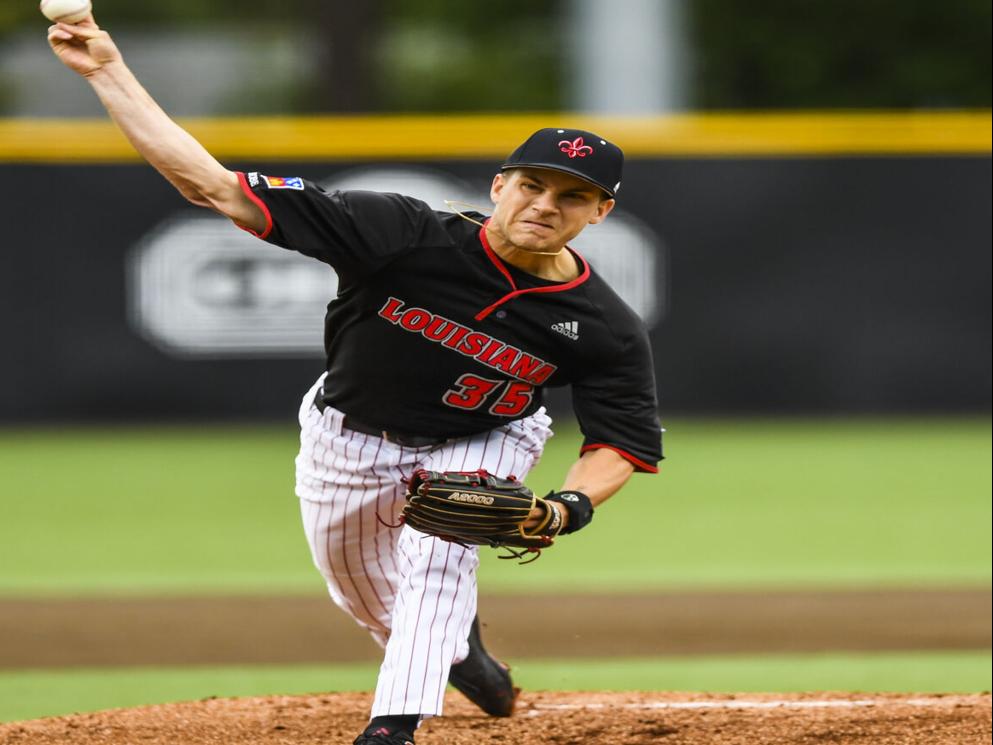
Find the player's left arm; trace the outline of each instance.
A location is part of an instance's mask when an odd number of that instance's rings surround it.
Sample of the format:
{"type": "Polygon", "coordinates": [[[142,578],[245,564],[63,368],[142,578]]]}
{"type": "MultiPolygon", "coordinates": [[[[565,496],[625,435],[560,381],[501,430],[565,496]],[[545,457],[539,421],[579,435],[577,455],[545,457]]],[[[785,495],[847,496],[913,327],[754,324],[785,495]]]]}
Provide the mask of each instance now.
{"type": "MultiPolygon", "coordinates": [[[[563,495],[577,492],[587,497],[592,508],[599,506],[620,490],[636,470],[631,463],[610,449],[587,450],[571,467],[558,494],[563,495]]],[[[569,531],[570,510],[561,502],[549,500],[549,504],[560,513],[562,520],[562,531],[569,531]]],[[[544,516],[544,509],[536,506],[524,527],[533,528],[539,525],[544,516]]]]}
{"type": "Polygon", "coordinates": [[[610,449],[589,450],[577,460],[568,471],[561,491],[577,491],[587,495],[594,507],[600,505],[620,490],[635,471],[633,464],[610,449]]]}
{"type": "MultiPolygon", "coordinates": [[[[657,473],[657,463],[662,459],[661,428],[658,418],[653,359],[647,334],[639,319],[626,306],[614,304],[614,326],[626,330],[625,336],[615,336],[617,347],[600,356],[607,362],[589,371],[587,375],[573,383],[573,404],[584,438],[581,454],[568,471],[562,489],[546,496],[545,501],[556,509],[565,521],[563,531],[569,533],[583,528],[592,518],[594,509],[619,491],[635,471],[657,473]]],[[[543,505],[539,505],[534,514],[545,515],[543,505]]]]}

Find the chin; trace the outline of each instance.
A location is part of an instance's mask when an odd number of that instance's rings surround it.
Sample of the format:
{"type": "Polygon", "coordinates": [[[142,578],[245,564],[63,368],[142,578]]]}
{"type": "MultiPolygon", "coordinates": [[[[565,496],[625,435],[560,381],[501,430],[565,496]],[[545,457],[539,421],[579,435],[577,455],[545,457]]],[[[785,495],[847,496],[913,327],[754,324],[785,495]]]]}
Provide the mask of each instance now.
{"type": "Polygon", "coordinates": [[[555,238],[540,237],[530,232],[525,232],[514,236],[513,244],[520,249],[530,251],[548,251],[558,247],[555,238]]]}

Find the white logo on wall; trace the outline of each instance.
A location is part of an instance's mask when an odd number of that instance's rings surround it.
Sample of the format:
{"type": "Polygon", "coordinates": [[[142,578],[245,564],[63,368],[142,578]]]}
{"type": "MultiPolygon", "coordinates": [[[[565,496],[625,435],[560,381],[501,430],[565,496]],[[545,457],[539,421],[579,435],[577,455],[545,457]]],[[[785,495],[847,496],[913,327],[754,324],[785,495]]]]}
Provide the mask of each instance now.
{"type": "MultiPolygon", "coordinates": [[[[319,356],[323,353],[323,320],[326,307],[337,291],[337,276],[327,265],[293,252],[268,245],[217,216],[192,215],[172,218],[141,240],[132,251],[128,279],[131,321],[142,335],[172,355],[206,357],[319,356]]],[[[616,210],[604,224],[589,227],[573,244],[628,304],[651,326],[659,320],[666,306],[665,285],[657,281],[657,265],[666,265],[662,241],[638,219],[616,210]]],[[[490,198],[445,173],[423,169],[369,167],[348,172],[320,184],[326,189],[361,189],[404,193],[424,200],[437,210],[450,211],[444,200],[462,200],[486,209],[490,198]]]]}
{"type": "Polygon", "coordinates": [[[337,277],[328,266],[294,253],[267,245],[220,217],[196,216],[171,219],[142,241],[133,253],[129,275],[131,319],[143,335],[167,351],[180,355],[204,356],[320,353],[322,346],[322,320],[327,302],[337,290],[337,277]]]}

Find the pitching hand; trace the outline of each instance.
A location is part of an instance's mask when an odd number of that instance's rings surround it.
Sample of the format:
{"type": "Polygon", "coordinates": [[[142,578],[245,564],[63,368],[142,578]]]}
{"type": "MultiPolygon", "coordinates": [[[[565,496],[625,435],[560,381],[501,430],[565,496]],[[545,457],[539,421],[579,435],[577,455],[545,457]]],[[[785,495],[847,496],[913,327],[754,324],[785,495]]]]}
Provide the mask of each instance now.
{"type": "Polygon", "coordinates": [[[92,15],[76,24],[56,23],[48,29],[48,41],[53,51],[63,64],[79,74],[85,76],[92,75],[108,64],[121,61],[121,54],[107,32],[100,29],[95,22],[92,15]]]}

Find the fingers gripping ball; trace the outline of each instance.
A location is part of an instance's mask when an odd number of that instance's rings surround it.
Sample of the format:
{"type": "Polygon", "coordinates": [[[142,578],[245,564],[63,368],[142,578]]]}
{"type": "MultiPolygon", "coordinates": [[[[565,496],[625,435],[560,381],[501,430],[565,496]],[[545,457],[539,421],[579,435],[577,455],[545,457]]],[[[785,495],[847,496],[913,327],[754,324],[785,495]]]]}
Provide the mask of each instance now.
{"type": "Polygon", "coordinates": [[[40,10],[50,21],[74,24],[85,19],[92,12],[92,6],[90,0],[41,0],[40,10]]]}
{"type": "Polygon", "coordinates": [[[408,482],[407,500],[402,513],[404,523],[422,532],[465,545],[482,545],[510,548],[511,554],[507,558],[520,558],[527,552],[537,552],[551,545],[561,525],[559,512],[532,493],[525,485],[512,478],[500,478],[483,470],[467,472],[417,470],[408,482]],[[534,507],[540,508],[544,514],[538,525],[528,530],[524,527],[534,507]]]}

